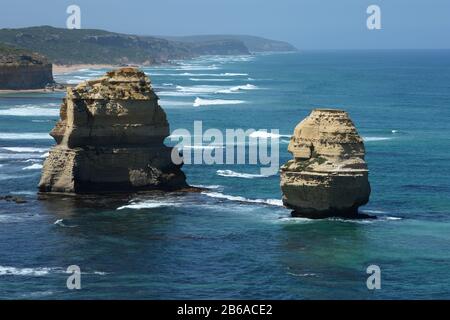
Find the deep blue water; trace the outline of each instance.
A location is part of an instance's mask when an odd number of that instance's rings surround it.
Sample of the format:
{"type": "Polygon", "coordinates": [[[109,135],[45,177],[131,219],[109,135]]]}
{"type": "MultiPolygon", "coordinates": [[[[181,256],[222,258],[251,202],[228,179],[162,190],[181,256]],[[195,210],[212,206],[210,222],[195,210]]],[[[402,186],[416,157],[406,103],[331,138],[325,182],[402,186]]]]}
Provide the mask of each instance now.
{"type": "MultiPolygon", "coordinates": [[[[43,201],[37,199],[36,188],[40,175],[40,165],[53,141],[47,135],[57,119],[62,93],[0,94],[0,194],[17,194],[29,200],[24,205],[0,201],[0,298],[43,298],[47,299],[124,298],[167,299],[171,298],[352,299],[450,298],[450,51],[331,51],[262,55],[247,57],[207,57],[171,66],[146,68],[166,110],[172,131],[178,128],[192,129],[194,120],[203,120],[203,128],[278,129],[282,136],[291,134],[296,124],[316,107],[339,108],[347,110],[365,140],[372,190],[370,202],[361,211],[378,215],[378,220],[343,221],[330,219],[318,221],[290,218],[290,212],[277,204],[281,196],[278,176],[260,177],[258,165],[187,165],[183,167],[190,184],[212,186],[211,192],[204,194],[176,194],[130,199],[99,199],[84,203],[68,197],[43,201]],[[382,290],[371,291],[366,288],[366,268],[373,263],[381,267],[382,290]],[[66,268],[73,264],[80,266],[82,290],[69,291],[66,287],[66,268]],[[192,106],[196,98],[206,100],[234,100],[233,104],[192,106]],[[236,86],[245,86],[243,90],[229,90],[236,86]],[[217,170],[227,170],[225,176],[218,174],[217,170]]],[[[105,70],[82,70],[58,77],[59,81],[75,82],[101,75],[105,70]]],[[[285,138],[280,139],[280,164],[290,159],[285,138]]]]}

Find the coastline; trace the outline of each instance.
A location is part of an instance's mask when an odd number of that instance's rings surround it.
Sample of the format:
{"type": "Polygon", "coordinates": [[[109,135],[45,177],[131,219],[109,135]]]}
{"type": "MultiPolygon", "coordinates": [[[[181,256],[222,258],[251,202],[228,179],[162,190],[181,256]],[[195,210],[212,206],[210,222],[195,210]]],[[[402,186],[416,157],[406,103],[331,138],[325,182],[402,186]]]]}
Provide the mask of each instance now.
{"type": "MultiPolygon", "coordinates": [[[[60,75],[70,73],[78,70],[85,69],[90,69],[94,70],[101,69],[112,69],[120,67],[119,65],[105,64],[85,64],[63,65],[53,64],[52,69],[53,67],[53,75],[60,75]]],[[[23,93],[40,93],[57,92],[61,92],[66,91],[66,88],[62,89],[56,89],[58,88],[51,89],[42,88],[38,89],[20,89],[16,90],[10,89],[0,89],[0,94],[23,93]]]]}
{"type": "Polygon", "coordinates": [[[53,74],[55,75],[64,74],[76,71],[82,69],[111,69],[120,67],[119,65],[105,64],[83,64],[63,65],[53,64],[53,74]]]}
{"type": "Polygon", "coordinates": [[[5,90],[1,89],[0,92],[0,94],[23,93],[39,93],[58,92],[62,92],[66,91],[66,88],[62,89],[54,89],[52,90],[43,88],[41,89],[23,89],[13,90],[9,89],[5,90]]]}

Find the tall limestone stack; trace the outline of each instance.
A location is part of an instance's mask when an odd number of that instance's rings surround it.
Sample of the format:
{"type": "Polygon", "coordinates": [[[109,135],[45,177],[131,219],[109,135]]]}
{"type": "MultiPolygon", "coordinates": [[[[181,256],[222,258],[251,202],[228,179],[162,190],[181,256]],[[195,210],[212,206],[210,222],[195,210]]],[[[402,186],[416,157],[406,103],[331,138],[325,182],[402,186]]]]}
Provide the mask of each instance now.
{"type": "Polygon", "coordinates": [[[282,166],[280,172],[284,206],[293,209],[292,215],[313,218],[321,218],[334,216],[351,218],[358,216],[358,207],[368,202],[370,193],[370,185],[368,179],[368,169],[364,159],[365,153],[364,144],[347,112],[341,110],[325,109],[314,109],[311,114],[297,125],[288,147],[288,151],[295,157],[282,166]]]}
{"type": "Polygon", "coordinates": [[[179,166],[172,163],[171,158],[172,148],[165,146],[162,141],[170,134],[165,112],[158,104],[158,98],[151,88],[149,79],[144,73],[134,68],[123,68],[107,73],[104,77],[80,84],[74,88],[69,88],[61,106],[60,119],[50,134],[58,143],[50,152],[44,163],[39,188],[41,192],[88,193],[89,192],[115,192],[158,189],[167,190],[176,190],[187,186],[184,175],[179,166]]]}

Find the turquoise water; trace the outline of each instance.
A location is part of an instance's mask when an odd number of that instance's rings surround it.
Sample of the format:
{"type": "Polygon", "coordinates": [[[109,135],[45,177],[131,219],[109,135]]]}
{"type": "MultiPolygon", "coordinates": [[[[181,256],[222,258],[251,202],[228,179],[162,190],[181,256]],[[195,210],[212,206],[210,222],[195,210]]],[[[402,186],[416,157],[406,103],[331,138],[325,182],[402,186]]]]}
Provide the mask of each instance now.
{"type": "MultiPolygon", "coordinates": [[[[343,108],[348,111],[365,141],[372,189],[371,201],[360,211],[377,215],[377,220],[348,221],[333,219],[318,221],[290,218],[290,212],[279,205],[279,176],[259,176],[259,165],[187,165],[183,167],[190,184],[209,186],[211,191],[200,194],[173,194],[162,196],[136,196],[129,199],[103,198],[81,201],[66,197],[43,201],[37,200],[36,188],[40,175],[40,165],[53,142],[47,134],[57,119],[62,93],[0,94],[0,194],[17,194],[29,200],[24,205],[0,201],[0,298],[84,299],[89,298],[164,298],[327,299],[353,299],[450,298],[450,51],[386,51],[330,52],[260,55],[245,57],[206,57],[170,66],[146,68],[170,121],[171,129],[184,128],[192,130],[194,121],[202,119],[204,128],[278,129],[280,134],[280,164],[288,160],[287,140],[296,124],[317,107],[343,108]],[[366,288],[366,268],[373,263],[381,268],[381,290],[371,291],[366,288]],[[66,289],[66,268],[73,264],[80,266],[82,290],[66,289]]],[[[102,74],[105,70],[82,70],[58,77],[58,81],[75,83],[102,74]]]]}

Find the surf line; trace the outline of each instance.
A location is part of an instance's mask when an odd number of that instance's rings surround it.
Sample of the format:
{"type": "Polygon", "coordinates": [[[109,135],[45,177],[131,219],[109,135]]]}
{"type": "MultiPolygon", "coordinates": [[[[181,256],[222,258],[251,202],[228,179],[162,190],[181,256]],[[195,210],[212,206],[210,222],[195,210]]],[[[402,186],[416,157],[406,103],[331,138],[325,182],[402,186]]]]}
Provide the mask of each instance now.
{"type": "Polygon", "coordinates": [[[173,131],[169,138],[176,144],[172,150],[171,159],[174,164],[212,165],[216,164],[239,165],[247,164],[254,165],[259,165],[261,175],[268,176],[277,174],[279,169],[279,141],[280,135],[278,129],[271,129],[270,132],[266,129],[257,130],[253,129],[225,129],[225,135],[220,129],[214,128],[210,128],[203,132],[203,126],[202,121],[194,121],[194,130],[193,135],[188,129],[180,128],[173,131]]]}

